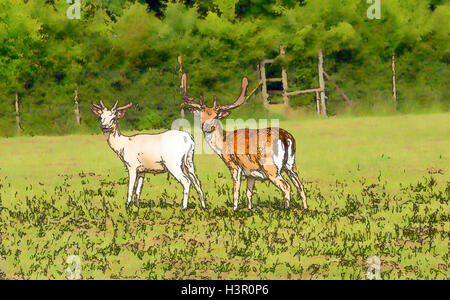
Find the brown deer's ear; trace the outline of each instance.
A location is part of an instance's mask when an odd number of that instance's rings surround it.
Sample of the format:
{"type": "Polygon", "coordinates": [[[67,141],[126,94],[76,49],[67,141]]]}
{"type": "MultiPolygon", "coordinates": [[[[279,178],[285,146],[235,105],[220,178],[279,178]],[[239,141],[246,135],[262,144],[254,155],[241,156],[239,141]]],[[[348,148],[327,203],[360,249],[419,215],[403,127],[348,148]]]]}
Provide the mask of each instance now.
{"type": "Polygon", "coordinates": [[[220,119],[226,118],[231,112],[232,111],[221,111],[220,113],[219,111],[217,118],[220,119]]]}
{"type": "Polygon", "coordinates": [[[116,112],[116,115],[117,119],[120,119],[124,117],[126,113],[126,110],[124,109],[122,110],[120,110],[116,112]]]}
{"type": "Polygon", "coordinates": [[[91,109],[95,115],[100,116],[102,112],[101,111],[100,109],[94,106],[91,106],[91,109]]]}

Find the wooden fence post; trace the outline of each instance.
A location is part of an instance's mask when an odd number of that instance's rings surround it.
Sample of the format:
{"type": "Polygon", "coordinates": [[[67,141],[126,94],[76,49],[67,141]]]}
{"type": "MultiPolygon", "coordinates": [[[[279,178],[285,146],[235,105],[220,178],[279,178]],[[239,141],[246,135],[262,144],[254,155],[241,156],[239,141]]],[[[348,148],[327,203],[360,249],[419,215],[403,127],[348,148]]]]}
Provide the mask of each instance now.
{"type": "Polygon", "coordinates": [[[75,110],[74,110],[76,117],[76,121],[78,126],[81,126],[81,121],[79,105],[78,98],[78,92],[77,88],[75,88],[74,93],[75,110]]]}
{"type": "Polygon", "coordinates": [[[318,91],[316,91],[316,107],[317,115],[319,116],[321,115],[321,111],[320,96],[320,92],[318,91]]]}
{"type": "Polygon", "coordinates": [[[269,104],[268,99],[269,96],[267,92],[267,82],[266,77],[265,62],[263,61],[261,61],[260,66],[260,73],[262,85],[262,89],[263,103],[265,108],[268,109],[269,104]]]}
{"type": "MultiPolygon", "coordinates": [[[[283,98],[285,114],[289,111],[289,97],[287,96],[288,88],[288,87],[287,66],[283,63],[282,68],[282,80],[283,94],[283,98]]],[[[282,58],[285,58],[286,51],[283,45],[281,45],[280,48],[280,54],[282,58]]]]}
{"type": "Polygon", "coordinates": [[[318,55],[319,57],[318,69],[319,73],[319,87],[321,91],[320,92],[320,105],[321,115],[326,116],[327,116],[326,100],[325,87],[324,75],[323,62],[323,52],[321,48],[318,55]]]}
{"type": "Polygon", "coordinates": [[[396,79],[396,72],[395,59],[395,55],[392,55],[392,91],[394,103],[397,104],[397,96],[396,79]]]}
{"type": "MultiPolygon", "coordinates": [[[[180,74],[179,79],[181,83],[181,77],[183,73],[182,57],[180,54],[177,59],[179,67],[179,76],[180,74]]],[[[183,107],[181,107],[180,114],[181,118],[184,119],[185,117],[185,112],[183,107]]]]}
{"type": "MultiPolygon", "coordinates": [[[[265,108],[268,108],[269,104],[269,93],[267,90],[267,82],[282,82],[283,90],[281,91],[269,91],[273,94],[277,94],[282,95],[286,114],[289,110],[289,97],[309,93],[316,93],[316,108],[318,115],[327,116],[327,109],[325,87],[325,81],[324,76],[330,77],[324,72],[323,61],[323,54],[322,49],[319,50],[318,55],[319,88],[317,88],[288,92],[288,81],[287,66],[283,58],[285,57],[286,53],[285,49],[281,44],[280,49],[280,57],[282,57],[282,78],[267,78],[265,66],[268,63],[274,63],[275,59],[261,59],[259,66],[260,82],[262,89],[262,94],[265,108]]],[[[351,101],[336,84],[338,90],[344,98],[345,101],[351,103],[351,101]]]]}
{"type": "Polygon", "coordinates": [[[20,132],[22,130],[21,123],[19,107],[19,96],[17,91],[16,90],[15,97],[15,103],[16,121],[16,126],[18,131],[20,132]]]}

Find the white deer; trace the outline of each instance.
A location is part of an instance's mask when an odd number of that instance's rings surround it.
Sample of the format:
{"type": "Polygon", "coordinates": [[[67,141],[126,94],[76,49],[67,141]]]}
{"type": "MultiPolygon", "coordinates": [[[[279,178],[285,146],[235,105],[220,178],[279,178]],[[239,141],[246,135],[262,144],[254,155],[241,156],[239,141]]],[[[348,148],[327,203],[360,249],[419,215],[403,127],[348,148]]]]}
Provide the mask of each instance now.
{"type": "Polygon", "coordinates": [[[136,206],[139,207],[139,200],[142,189],[145,173],[158,174],[168,172],[174,176],[176,180],[180,182],[184,189],[183,200],[183,209],[187,208],[190,186],[192,183],[197,191],[203,208],[205,208],[204,198],[199,179],[196,175],[193,160],[195,147],[193,137],[188,133],[182,131],[174,130],[167,131],[159,134],[139,134],[132,136],[125,136],[120,133],[117,121],[125,116],[127,108],[131,107],[132,103],[117,108],[118,100],[110,110],[106,108],[101,100],[100,105],[94,102],[92,104],[91,110],[98,116],[101,122],[101,128],[111,149],[115,152],[125,165],[128,170],[129,176],[129,180],[128,193],[126,207],[128,208],[131,202],[133,196],[134,190],[136,191],[136,206]],[[135,189],[136,180],[137,180],[137,185],[135,189]]]}

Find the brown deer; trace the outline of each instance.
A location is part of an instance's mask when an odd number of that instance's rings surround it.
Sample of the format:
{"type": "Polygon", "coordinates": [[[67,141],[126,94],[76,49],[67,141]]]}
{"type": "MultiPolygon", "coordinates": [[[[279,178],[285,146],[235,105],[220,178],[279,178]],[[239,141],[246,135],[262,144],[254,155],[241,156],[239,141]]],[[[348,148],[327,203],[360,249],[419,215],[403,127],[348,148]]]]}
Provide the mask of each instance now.
{"type": "Polygon", "coordinates": [[[282,172],[285,171],[296,187],[302,199],[304,209],[307,209],[306,197],[303,186],[299,178],[295,162],[295,155],[296,147],[295,140],[290,133],[280,128],[273,127],[262,129],[241,129],[233,131],[225,131],[219,120],[227,117],[231,111],[244,103],[248,84],[247,78],[243,77],[240,97],[231,105],[218,105],[215,96],[213,107],[207,107],[204,103],[203,95],[200,96],[200,103],[196,103],[193,98],[187,96],[187,76],[183,73],[181,83],[181,92],[185,106],[196,116],[200,118],[202,130],[206,140],[213,150],[219,155],[231,172],[234,184],[234,210],[238,209],[239,194],[242,175],[247,177],[247,187],[248,209],[252,208],[251,201],[255,180],[269,180],[282,191],[286,208],[290,207],[290,195],[291,189],[290,185],[282,176],[282,172]]]}

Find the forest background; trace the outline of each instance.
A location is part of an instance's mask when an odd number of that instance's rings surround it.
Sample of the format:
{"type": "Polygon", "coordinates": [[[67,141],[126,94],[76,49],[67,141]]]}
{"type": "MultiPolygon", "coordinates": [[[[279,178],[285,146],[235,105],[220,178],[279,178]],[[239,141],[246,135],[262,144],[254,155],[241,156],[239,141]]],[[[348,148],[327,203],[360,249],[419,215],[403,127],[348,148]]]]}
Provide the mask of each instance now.
{"type": "MultiPolygon", "coordinates": [[[[267,71],[267,77],[280,77],[280,65],[287,65],[290,90],[314,88],[318,86],[317,71],[317,53],[323,50],[325,70],[352,101],[354,106],[347,106],[333,85],[327,82],[328,115],[355,115],[449,111],[448,81],[450,4],[442,0],[381,0],[380,19],[369,18],[367,12],[371,5],[367,1],[305,0],[193,0],[183,1],[81,0],[79,18],[73,18],[72,2],[52,0],[42,1],[2,0],[0,4],[0,136],[22,134],[67,134],[79,132],[98,132],[98,121],[89,111],[91,101],[103,100],[109,106],[117,99],[122,104],[131,101],[136,105],[123,124],[124,129],[141,130],[153,128],[170,128],[171,122],[180,116],[179,76],[181,69],[189,74],[189,91],[197,97],[202,91],[209,102],[215,94],[221,103],[232,102],[238,94],[242,76],[248,76],[251,90],[258,82],[257,66],[263,58],[276,58],[267,71]],[[392,101],[391,56],[396,58],[398,99],[392,101]],[[15,105],[18,101],[20,106],[21,130],[17,129],[15,105]],[[79,126],[74,113],[76,92],[81,118],[79,126]],[[286,57],[280,56],[280,44],[286,48],[286,57]]],[[[233,117],[286,117],[269,111],[262,105],[261,93],[257,92],[233,117]]],[[[290,97],[290,106],[312,116],[315,109],[315,94],[290,97]]],[[[271,83],[268,89],[281,89],[278,83],[271,83]]]]}

